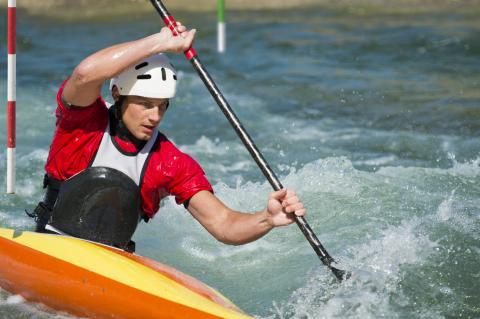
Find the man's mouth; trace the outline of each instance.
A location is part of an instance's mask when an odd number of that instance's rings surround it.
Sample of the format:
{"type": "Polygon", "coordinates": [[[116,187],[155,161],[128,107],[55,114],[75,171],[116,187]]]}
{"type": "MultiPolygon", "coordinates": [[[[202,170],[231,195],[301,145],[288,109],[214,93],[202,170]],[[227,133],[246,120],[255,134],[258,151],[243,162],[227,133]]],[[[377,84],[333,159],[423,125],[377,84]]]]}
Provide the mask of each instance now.
{"type": "Polygon", "coordinates": [[[142,125],[143,130],[147,133],[150,134],[152,133],[155,127],[155,126],[146,125],[142,125]]]}

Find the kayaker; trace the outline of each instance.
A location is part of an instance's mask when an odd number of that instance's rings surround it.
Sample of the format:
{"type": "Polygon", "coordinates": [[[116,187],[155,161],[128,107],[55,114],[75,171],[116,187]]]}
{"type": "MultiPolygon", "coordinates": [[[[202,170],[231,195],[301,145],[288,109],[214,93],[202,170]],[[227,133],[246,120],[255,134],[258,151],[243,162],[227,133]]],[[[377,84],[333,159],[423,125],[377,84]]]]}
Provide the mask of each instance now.
{"type": "Polygon", "coordinates": [[[177,204],[181,204],[218,240],[224,243],[236,245],[251,242],[263,236],[275,227],[291,224],[294,220],[293,215],[303,216],[306,210],[294,191],[284,189],[269,194],[266,207],[263,211],[252,213],[237,212],[223,204],[213,193],[212,188],[199,164],[191,157],[177,149],[157,128],[176,92],[177,80],[176,72],[164,53],[182,53],[192,45],[197,30],[189,30],[178,22],[179,36],[173,36],[171,31],[165,27],[159,32],[141,39],[107,47],[87,57],[74,69],[72,74],[60,87],[57,96],[56,127],[45,168],[46,172],[44,186],[47,190],[44,200],[37,207],[31,216],[36,218],[37,230],[62,233],[101,242],[131,250],[130,239],[140,218],[147,221],[159,211],[160,200],[169,195],[175,196],[177,204]],[[114,104],[109,107],[100,96],[102,85],[109,79],[114,104]]]}

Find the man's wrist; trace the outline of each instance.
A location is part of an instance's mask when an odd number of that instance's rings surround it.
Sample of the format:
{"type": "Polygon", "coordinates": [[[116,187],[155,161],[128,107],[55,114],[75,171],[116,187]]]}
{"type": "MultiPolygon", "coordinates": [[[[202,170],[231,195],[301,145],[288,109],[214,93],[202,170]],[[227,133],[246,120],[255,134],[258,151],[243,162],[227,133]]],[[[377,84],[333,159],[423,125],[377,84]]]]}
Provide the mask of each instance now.
{"type": "Polygon", "coordinates": [[[261,215],[260,224],[268,231],[269,231],[275,227],[275,226],[271,218],[271,216],[267,208],[260,212],[259,213],[260,217],[261,215]]]}

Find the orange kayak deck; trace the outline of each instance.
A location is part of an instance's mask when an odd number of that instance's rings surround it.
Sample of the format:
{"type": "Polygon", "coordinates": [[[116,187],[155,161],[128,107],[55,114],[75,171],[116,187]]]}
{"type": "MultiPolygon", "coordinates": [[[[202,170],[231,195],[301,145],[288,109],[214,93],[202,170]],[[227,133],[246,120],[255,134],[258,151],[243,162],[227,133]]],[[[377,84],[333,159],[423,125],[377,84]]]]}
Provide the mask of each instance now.
{"type": "Polygon", "coordinates": [[[27,300],[42,303],[52,308],[78,316],[92,318],[234,318],[242,319],[251,317],[245,314],[226,298],[212,288],[191,277],[151,259],[106,246],[71,237],[0,228],[0,286],[9,292],[23,296],[27,300]]]}

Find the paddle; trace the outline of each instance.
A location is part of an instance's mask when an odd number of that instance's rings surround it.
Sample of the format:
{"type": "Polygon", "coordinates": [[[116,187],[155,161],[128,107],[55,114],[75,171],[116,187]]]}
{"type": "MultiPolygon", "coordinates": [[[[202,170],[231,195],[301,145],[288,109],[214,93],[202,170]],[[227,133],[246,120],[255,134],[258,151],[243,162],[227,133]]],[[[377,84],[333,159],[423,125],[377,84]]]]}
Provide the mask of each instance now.
{"type": "MultiPolygon", "coordinates": [[[[191,63],[204,83],[216,102],[233,127],[247,149],[275,191],[281,190],[283,187],[279,180],[266,161],[244,128],[213,80],[199,59],[193,47],[191,47],[183,53],[191,63]]],[[[307,222],[304,217],[295,216],[295,221],[324,265],[330,269],[339,281],[350,276],[350,274],[331,265],[335,262],[322,245],[307,222]]],[[[176,21],[160,0],[150,0],[153,5],[165,23],[171,30],[174,35],[178,35],[176,28],[176,21]]]]}

